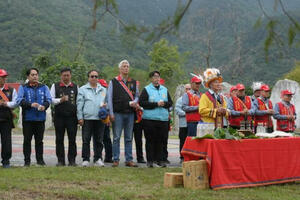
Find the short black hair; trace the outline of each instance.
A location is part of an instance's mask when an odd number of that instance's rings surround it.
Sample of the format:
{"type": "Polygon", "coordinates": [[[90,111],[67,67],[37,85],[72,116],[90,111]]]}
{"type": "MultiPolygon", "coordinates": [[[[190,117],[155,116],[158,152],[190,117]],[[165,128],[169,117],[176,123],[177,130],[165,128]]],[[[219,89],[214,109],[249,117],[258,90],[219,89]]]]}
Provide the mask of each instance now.
{"type": "Polygon", "coordinates": [[[26,72],[26,75],[29,76],[32,70],[34,70],[38,73],[36,74],[39,74],[39,70],[37,68],[31,67],[33,68],[29,68],[26,72]]]}
{"type": "Polygon", "coordinates": [[[160,77],[160,72],[156,70],[149,73],[149,78],[152,78],[156,73],[159,74],[160,77]]]}
{"type": "Polygon", "coordinates": [[[60,70],[60,72],[61,74],[65,72],[69,72],[72,73],[71,69],[67,67],[63,68],[60,70]]]}
{"type": "Polygon", "coordinates": [[[100,73],[96,70],[95,69],[88,71],[87,75],[89,79],[89,75],[92,73],[90,72],[97,72],[98,74],[100,73]]]}

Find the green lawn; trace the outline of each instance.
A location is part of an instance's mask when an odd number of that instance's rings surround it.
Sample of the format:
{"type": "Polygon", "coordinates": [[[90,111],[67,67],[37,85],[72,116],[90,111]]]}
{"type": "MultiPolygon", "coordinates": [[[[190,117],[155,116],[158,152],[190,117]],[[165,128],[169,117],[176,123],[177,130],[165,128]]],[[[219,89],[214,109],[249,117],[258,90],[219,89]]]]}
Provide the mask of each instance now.
{"type": "Polygon", "coordinates": [[[295,183],[272,186],[252,188],[232,189],[216,191],[210,190],[192,190],[181,188],[164,189],[163,184],[163,177],[165,172],[181,172],[180,168],[153,169],[143,168],[131,169],[133,168],[97,168],[93,167],[89,168],[75,167],[31,167],[29,168],[22,168],[0,169],[0,199],[103,199],[107,200],[112,199],[155,199],[159,200],[164,199],[177,199],[181,200],[192,199],[203,199],[207,200],[212,199],[217,200],[221,199],[240,200],[245,199],[254,200],[264,199],[277,200],[288,199],[295,200],[300,199],[300,184],[295,183]]]}

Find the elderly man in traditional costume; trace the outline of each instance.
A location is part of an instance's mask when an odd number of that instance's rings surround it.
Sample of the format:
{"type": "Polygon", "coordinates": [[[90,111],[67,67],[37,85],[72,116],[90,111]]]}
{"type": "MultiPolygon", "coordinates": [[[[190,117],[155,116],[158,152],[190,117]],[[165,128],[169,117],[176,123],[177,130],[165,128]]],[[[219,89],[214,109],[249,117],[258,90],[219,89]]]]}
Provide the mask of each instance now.
{"type": "Polygon", "coordinates": [[[266,132],[268,133],[272,133],[273,131],[273,123],[271,118],[274,113],[273,106],[273,105],[270,99],[269,100],[270,94],[270,90],[269,86],[264,84],[264,85],[261,86],[261,96],[257,98],[254,102],[255,116],[255,133],[256,131],[256,127],[260,124],[266,127],[266,132]]]}
{"type": "Polygon", "coordinates": [[[281,90],[281,97],[282,101],[276,104],[275,107],[275,111],[274,118],[277,119],[277,130],[287,132],[294,132],[295,128],[295,124],[296,114],[295,107],[292,103],[291,105],[291,101],[293,94],[291,91],[287,90],[283,90],[282,92],[281,90]]]}
{"type": "Polygon", "coordinates": [[[251,122],[252,120],[252,115],[253,115],[255,111],[252,105],[252,102],[251,97],[245,95],[245,86],[242,84],[237,84],[236,86],[237,92],[237,96],[231,97],[228,101],[228,110],[229,108],[231,114],[229,118],[229,122],[230,126],[231,127],[235,129],[240,129],[241,123],[242,121],[246,121],[251,122]]]}
{"type": "Polygon", "coordinates": [[[219,93],[222,89],[221,84],[223,80],[219,70],[214,68],[208,68],[204,73],[204,84],[207,89],[208,87],[208,91],[203,94],[202,95],[200,99],[199,106],[199,112],[201,116],[201,123],[213,123],[215,124],[215,128],[219,127],[223,127],[223,117],[228,117],[229,113],[227,109],[227,104],[224,97],[219,93]]]}

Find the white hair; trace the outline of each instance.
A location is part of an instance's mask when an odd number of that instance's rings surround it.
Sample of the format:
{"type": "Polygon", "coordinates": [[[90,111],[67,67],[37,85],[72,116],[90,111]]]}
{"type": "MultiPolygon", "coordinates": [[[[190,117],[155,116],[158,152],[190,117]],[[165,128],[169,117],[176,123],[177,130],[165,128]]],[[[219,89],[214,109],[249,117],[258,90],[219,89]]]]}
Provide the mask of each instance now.
{"type": "Polygon", "coordinates": [[[127,60],[123,60],[119,63],[118,67],[121,68],[124,63],[126,63],[130,66],[129,62],[127,60]]]}

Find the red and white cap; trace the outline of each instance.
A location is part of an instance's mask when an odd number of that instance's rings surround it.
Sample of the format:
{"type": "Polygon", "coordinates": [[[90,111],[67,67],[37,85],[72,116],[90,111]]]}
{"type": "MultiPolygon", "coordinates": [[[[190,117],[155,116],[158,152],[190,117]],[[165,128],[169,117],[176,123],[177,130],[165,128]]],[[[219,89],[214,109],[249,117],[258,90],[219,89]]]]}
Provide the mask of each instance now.
{"type": "Polygon", "coordinates": [[[8,72],[7,74],[6,70],[2,69],[0,69],[0,77],[4,77],[8,76],[8,72]]]}

